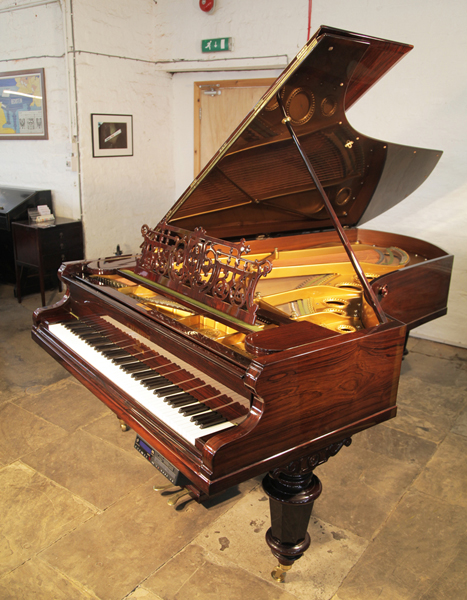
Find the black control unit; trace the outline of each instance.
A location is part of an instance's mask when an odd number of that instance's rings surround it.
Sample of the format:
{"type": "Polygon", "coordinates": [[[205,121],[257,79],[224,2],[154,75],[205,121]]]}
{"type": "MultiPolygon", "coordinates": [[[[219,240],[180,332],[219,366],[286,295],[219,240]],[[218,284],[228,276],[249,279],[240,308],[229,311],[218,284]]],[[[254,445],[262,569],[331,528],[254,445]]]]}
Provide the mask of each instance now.
{"type": "Polygon", "coordinates": [[[137,434],[134,447],[141,454],[156,468],[174,485],[184,487],[191,482],[171,463],[162,455],[153,448],[137,434]]]}

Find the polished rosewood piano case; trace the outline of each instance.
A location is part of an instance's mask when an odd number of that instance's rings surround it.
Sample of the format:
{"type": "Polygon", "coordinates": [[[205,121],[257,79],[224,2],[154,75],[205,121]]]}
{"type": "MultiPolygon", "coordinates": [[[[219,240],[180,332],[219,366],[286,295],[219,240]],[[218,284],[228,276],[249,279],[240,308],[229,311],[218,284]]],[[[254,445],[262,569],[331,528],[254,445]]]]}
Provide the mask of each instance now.
{"type": "Polygon", "coordinates": [[[345,117],[348,109],[412,47],[322,26],[156,227],[144,225],[140,255],[63,264],[59,274],[68,291],[59,303],[35,311],[32,337],[117,414],[121,421],[137,433],[137,448],[174,482],[180,482],[198,502],[261,473],[267,473],[263,485],[270,498],[272,525],[265,538],[281,566],[274,574],[279,579],[311,543],[306,530],[313,503],[322,490],[313,469],[350,443],[352,435],[395,416],[398,381],[407,335],[412,328],[445,314],[453,257],[431,244],[414,238],[359,228],[363,224],[401,201],[424,181],[440,158],[441,152],[409,147],[372,139],[354,130],[345,117]]]}

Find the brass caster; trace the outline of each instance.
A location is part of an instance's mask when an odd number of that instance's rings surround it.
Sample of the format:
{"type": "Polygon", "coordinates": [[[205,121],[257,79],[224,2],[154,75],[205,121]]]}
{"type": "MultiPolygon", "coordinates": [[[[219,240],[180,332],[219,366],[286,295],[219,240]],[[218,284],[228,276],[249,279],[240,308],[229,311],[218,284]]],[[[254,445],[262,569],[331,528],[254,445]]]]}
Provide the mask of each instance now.
{"type": "Polygon", "coordinates": [[[285,565],[279,564],[271,573],[272,578],[277,581],[281,583],[284,583],[286,574],[292,567],[292,565],[285,565]]]}
{"type": "Polygon", "coordinates": [[[179,500],[183,497],[187,495],[190,495],[190,493],[187,489],[183,488],[182,490],[171,496],[167,503],[170,506],[175,506],[179,500]]]}
{"type": "Polygon", "coordinates": [[[119,419],[120,426],[122,431],[125,432],[130,430],[130,427],[121,419],[119,419]]]}
{"type": "Polygon", "coordinates": [[[169,484],[159,485],[157,485],[153,486],[153,490],[157,492],[159,492],[175,487],[174,484],[170,483],[169,484]]]}

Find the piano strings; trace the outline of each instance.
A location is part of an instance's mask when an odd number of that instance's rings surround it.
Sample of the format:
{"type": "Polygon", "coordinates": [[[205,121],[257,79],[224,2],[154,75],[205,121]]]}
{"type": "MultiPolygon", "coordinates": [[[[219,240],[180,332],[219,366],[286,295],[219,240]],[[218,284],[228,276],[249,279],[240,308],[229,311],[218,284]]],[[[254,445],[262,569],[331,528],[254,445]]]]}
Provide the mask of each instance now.
{"type": "MultiPolygon", "coordinates": [[[[250,261],[269,259],[274,268],[267,278],[260,280],[257,286],[255,301],[297,321],[306,320],[342,334],[350,333],[365,328],[362,318],[362,286],[340,244],[315,248],[307,248],[295,250],[275,250],[271,253],[251,254],[250,261]]],[[[135,283],[118,275],[91,275],[89,281],[114,288],[147,309],[169,314],[191,330],[248,354],[243,343],[246,336],[233,326],[228,326],[207,315],[197,314],[189,308],[163,296],[143,285],[135,283]]],[[[381,247],[365,244],[352,245],[369,282],[377,277],[425,260],[398,247],[381,247]]],[[[276,326],[269,321],[262,323],[260,309],[257,324],[263,328],[276,326]]]]}

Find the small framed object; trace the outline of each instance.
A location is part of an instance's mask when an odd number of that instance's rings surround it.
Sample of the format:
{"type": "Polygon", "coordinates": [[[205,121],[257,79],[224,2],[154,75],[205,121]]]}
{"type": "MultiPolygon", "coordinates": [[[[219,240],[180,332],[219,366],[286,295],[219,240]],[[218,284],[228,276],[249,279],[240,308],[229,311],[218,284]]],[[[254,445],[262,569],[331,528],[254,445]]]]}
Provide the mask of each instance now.
{"type": "Polygon", "coordinates": [[[46,100],[44,68],[0,73],[0,139],[22,140],[32,140],[37,139],[48,140],[46,100]]]}
{"type": "Polygon", "coordinates": [[[133,144],[132,115],[92,114],[91,115],[93,151],[93,157],[133,156],[133,144]]]}

